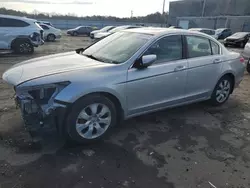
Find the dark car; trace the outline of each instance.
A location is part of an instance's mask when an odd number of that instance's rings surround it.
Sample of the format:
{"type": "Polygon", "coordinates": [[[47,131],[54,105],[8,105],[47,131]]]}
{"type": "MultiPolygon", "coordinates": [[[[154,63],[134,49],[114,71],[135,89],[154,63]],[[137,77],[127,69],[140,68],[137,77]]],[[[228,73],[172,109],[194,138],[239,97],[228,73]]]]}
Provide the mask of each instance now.
{"type": "Polygon", "coordinates": [[[216,30],[216,34],[218,37],[218,39],[224,39],[232,35],[232,33],[231,29],[225,28],[220,28],[216,30]]]}
{"type": "Polygon", "coordinates": [[[230,45],[234,46],[238,46],[239,47],[244,48],[249,39],[250,35],[250,33],[246,32],[238,32],[228,37],[224,40],[224,44],[226,47],[230,45]]]}
{"type": "Polygon", "coordinates": [[[72,36],[85,35],[90,36],[90,34],[94,29],[92,27],[88,26],[79,26],[73,29],[68,30],[67,33],[67,34],[72,36]]]}
{"type": "Polygon", "coordinates": [[[250,40],[248,40],[247,44],[246,44],[243,52],[242,55],[247,61],[247,70],[249,74],[250,72],[250,40]]]}

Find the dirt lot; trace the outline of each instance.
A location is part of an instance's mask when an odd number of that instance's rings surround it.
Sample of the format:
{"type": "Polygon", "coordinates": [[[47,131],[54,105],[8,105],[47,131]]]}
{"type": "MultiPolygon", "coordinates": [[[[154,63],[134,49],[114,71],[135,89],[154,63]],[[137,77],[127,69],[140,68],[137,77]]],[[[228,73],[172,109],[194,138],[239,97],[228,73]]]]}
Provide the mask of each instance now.
{"type": "MultiPolygon", "coordinates": [[[[110,139],[98,144],[87,146],[74,146],[65,145],[55,134],[47,135],[41,145],[31,144],[29,135],[23,129],[23,125],[20,115],[11,98],[14,94],[13,90],[1,81],[0,86],[0,188],[67,188],[117,188],[121,187],[142,188],[159,187],[170,188],[250,188],[250,75],[246,74],[244,80],[225,105],[218,108],[210,107],[203,103],[173,109],[135,118],[124,122],[122,126],[118,128],[110,139]]],[[[31,56],[10,56],[0,57],[0,74],[13,64],[24,60],[43,55],[66,51],[85,46],[92,41],[84,37],[68,37],[64,36],[61,41],[46,44],[36,50],[35,54],[31,56]]]]}

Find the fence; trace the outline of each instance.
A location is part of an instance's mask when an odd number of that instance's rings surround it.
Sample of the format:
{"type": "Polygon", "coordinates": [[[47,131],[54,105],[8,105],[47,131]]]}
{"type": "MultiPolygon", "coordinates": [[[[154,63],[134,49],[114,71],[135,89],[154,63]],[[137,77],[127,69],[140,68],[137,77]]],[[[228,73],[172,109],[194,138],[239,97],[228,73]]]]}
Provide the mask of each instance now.
{"type": "MultiPolygon", "coordinates": [[[[85,26],[83,25],[90,26],[94,26],[100,28],[110,25],[114,26],[127,25],[132,25],[141,24],[141,23],[129,22],[125,22],[107,21],[89,21],[80,19],[72,20],[68,20],[50,19],[45,19],[41,21],[47,21],[52,23],[56,28],[63,29],[67,29],[74,28],[78,26],[85,26]]],[[[153,23],[143,23],[146,26],[154,26],[158,27],[162,25],[161,24],[153,23]]]]}

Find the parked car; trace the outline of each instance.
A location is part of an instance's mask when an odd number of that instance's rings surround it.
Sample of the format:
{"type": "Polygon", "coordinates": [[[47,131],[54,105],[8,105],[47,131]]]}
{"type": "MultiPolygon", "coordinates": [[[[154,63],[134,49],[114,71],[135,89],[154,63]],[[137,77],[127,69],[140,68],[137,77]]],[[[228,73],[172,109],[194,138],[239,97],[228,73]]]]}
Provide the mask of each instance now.
{"type": "Polygon", "coordinates": [[[39,25],[42,24],[44,24],[54,27],[51,22],[45,21],[36,21],[39,25]]]}
{"type": "Polygon", "coordinates": [[[90,33],[90,38],[94,39],[95,38],[95,34],[104,32],[108,32],[116,27],[114,26],[105,26],[107,27],[103,27],[103,28],[99,30],[95,30],[90,33]]]}
{"type": "Polygon", "coordinates": [[[201,101],[208,100],[214,105],[221,105],[227,101],[230,95],[243,79],[245,66],[243,58],[237,53],[228,51],[222,44],[215,39],[202,33],[162,28],[138,28],[117,32],[99,41],[84,49],[78,49],[74,52],[62,53],[34,59],[18,64],[6,71],[3,75],[3,80],[14,86],[16,94],[16,100],[19,105],[28,129],[41,131],[42,128],[54,127],[68,139],[83,143],[89,143],[103,138],[121,120],[167,108],[201,101]]]}
{"type": "Polygon", "coordinates": [[[77,27],[73,29],[68,30],[67,33],[68,34],[72,36],[85,35],[90,36],[90,34],[94,29],[92,27],[88,26],[80,26],[78,27],[77,27]]]}
{"type": "Polygon", "coordinates": [[[60,39],[61,37],[61,30],[59,29],[57,29],[49,25],[44,24],[40,24],[40,25],[43,29],[44,31],[43,35],[43,39],[48,40],[46,41],[52,42],[56,40],[56,39],[60,39]]]}
{"type": "Polygon", "coordinates": [[[195,31],[204,33],[211,36],[216,39],[218,39],[218,37],[215,33],[215,30],[211,29],[203,28],[192,28],[188,30],[193,31],[195,31]]]}
{"type": "Polygon", "coordinates": [[[242,54],[244,58],[245,58],[247,63],[246,68],[248,73],[250,73],[250,40],[248,40],[247,44],[245,46],[244,50],[242,54]]]}
{"type": "Polygon", "coordinates": [[[125,25],[123,26],[119,26],[107,32],[100,32],[95,35],[94,38],[99,40],[104,38],[112,34],[122,30],[128,29],[139,28],[140,26],[129,25],[125,25]]]}
{"type": "Polygon", "coordinates": [[[224,40],[224,45],[227,46],[231,45],[233,46],[237,46],[241,48],[244,48],[249,39],[250,35],[250,33],[248,32],[238,32],[230,36],[225,39],[224,40]]]}
{"type": "Polygon", "coordinates": [[[232,35],[232,31],[228,28],[220,28],[215,31],[215,32],[218,37],[218,39],[224,39],[232,35]]]}
{"type": "Polygon", "coordinates": [[[45,42],[42,40],[43,30],[36,22],[36,20],[31,19],[23,17],[4,15],[0,15],[0,50],[12,50],[13,52],[20,53],[24,53],[29,54],[34,52],[34,47],[38,47],[38,46],[43,44],[45,42]]]}

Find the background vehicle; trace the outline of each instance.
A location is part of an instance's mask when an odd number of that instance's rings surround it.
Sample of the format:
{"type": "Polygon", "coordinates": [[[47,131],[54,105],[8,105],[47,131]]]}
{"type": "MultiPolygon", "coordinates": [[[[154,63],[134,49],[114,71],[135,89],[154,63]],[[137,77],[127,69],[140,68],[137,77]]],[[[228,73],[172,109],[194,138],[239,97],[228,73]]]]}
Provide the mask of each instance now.
{"type": "Polygon", "coordinates": [[[237,46],[243,48],[244,48],[249,39],[250,35],[250,33],[246,32],[238,32],[228,37],[224,40],[224,45],[227,46],[231,45],[233,46],[237,46]]]}
{"type": "Polygon", "coordinates": [[[95,34],[103,32],[108,32],[116,27],[112,26],[107,26],[99,30],[92,31],[90,34],[90,38],[93,38],[91,39],[95,38],[95,34]]]}
{"type": "Polygon", "coordinates": [[[120,26],[116,27],[113,29],[107,32],[101,32],[97,33],[94,37],[96,39],[101,39],[106,37],[112,34],[122,30],[129,29],[138,28],[141,26],[127,25],[123,25],[125,26],[120,26]]]}
{"type": "Polygon", "coordinates": [[[204,33],[209,35],[216,39],[218,39],[218,37],[215,33],[215,30],[204,28],[192,28],[188,30],[192,31],[196,31],[204,33]]]}
{"type": "Polygon", "coordinates": [[[215,32],[218,37],[218,39],[225,39],[227,37],[232,35],[232,33],[230,29],[226,28],[220,28],[215,31],[215,32]]]}
{"type": "Polygon", "coordinates": [[[27,128],[37,129],[37,125],[48,123],[52,126],[55,121],[59,130],[66,138],[83,143],[92,142],[102,138],[123,118],[127,119],[132,117],[170,107],[208,100],[214,105],[221,105],[227,101],[230,95],[243,78],[245,68],[244,61],[238,53],[228,51],[220,42],[209,36],[201,33],[184,30],[177,30],[161,28],[138,28],[115,33],[101,40],[85,49],[79,49],[74,52],[69,52],[33,59],[16,65],[4,73],[3,80],[14,86],[16,91],[17,101],[21,105],[21,110],[30,123],[27,128]]]}
{"type": "Polygon", "coordinates": [[[43,39],[51,42],[56,40],[57,39],[61,38],[61,30],[55,28],[49,25],[44,24],[40,24],[40,25],[43,29],[44,31],[43,35],[43,39]]]}
{"type": "Polygon", "coordinates": [[[45,21],[36,21],[39,25],[42,24],[44,24],[54,27],[51,22],[45,21]]]}
{"type": "Polygon", "coordinates": [[[249,74],[250,72],[250,40],[248,40],[247,44],[246,44],[243,52],[242,55],[247,61],[247,66],[246,67],[249,74]]]}
{"type": "Polygon", "coordinates": [[[72,36],[85,35],[90,36],[90,34],[94,29],[92,27],[88,26],[80,26],[78,27],[77,27],[73,29],[68,30],[67,33],[68,34],[72,36]]]}
{"type": "Polygon", "coordinates": [[[31,19],[23,17],[12,16],[6,15],[0,15],[0,49],[3,50],[11,50],[17,53],[33,53],[34,51],[34,47],[38,47],[38,46],[43,44],[44,43],[42,39],[43,31],[43,29],[36,23],[36,20],[31,19]]]}
{"type": "Polygon", "coordinates": [[[171,26],[168,28],[177,29],[184,29],[182,27],[178,26],[171,26]]]}

